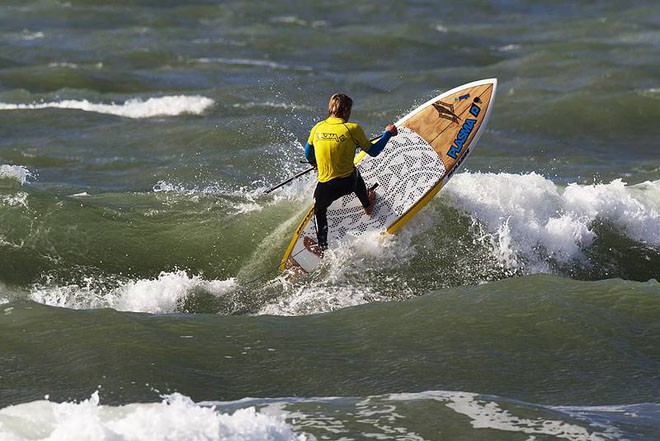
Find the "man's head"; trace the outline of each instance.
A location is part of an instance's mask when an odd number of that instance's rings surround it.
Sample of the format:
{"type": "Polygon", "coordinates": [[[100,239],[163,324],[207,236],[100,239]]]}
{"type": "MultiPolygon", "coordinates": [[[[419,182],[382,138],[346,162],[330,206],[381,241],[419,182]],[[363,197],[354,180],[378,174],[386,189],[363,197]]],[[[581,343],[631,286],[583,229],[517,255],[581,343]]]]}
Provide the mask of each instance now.
{"type": "Polygon", "coordinates": [[[347,120],[350,118],[352,108],[353,100],[348,96],[341,93],[337,93],[331,96],[328,106],[328,112],[329,116],[333,116],[347,120]]]}

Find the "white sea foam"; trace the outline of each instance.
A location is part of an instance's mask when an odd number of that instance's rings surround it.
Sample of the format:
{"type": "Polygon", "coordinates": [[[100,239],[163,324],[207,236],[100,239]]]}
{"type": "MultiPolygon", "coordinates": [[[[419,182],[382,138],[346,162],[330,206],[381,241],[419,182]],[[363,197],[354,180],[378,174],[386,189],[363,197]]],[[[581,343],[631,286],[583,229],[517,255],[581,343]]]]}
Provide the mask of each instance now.
{"type": "Polygon", "coordinates": [[[30,170],[23,166],[19,165],[14,165],[2,164],[0,167],[0,179],[12,179],[22,184],[28,183],[28,178],[34,178],[34,176],[30,170]]]}
{"type": "Polygon", "coordinates": [[[0,205],[10,207],[16,207],[20,206],[24,208],[28,208],[28,193],[23,192],[19,192],[12,195],[0,195],[0,205]]]}
{"type": "Polygon", "coordinates": [[[97,286],[96,281],[90,278],[83,284],[75,284],[63,286],[59,286],[47,283],[34,286],[31,293],[31,299],[37,302],[53,306],[64,307],[75,309],[90,309],[108,307],[123,311],[143,312],[156,314],[177,312],[181,306],[186,297],[200,291],[206,292],[216,296],[222,296],[237,288],[234,279],[208,281],[196,275],[190,277],[184,270],[175,272],[162,272],[156,279],[144,279],[126,282],[115,288],[107,291],[97,286]]]}
{"type": "Polygon", "coordinates": [[[200,63],[208,64],[211,63],[235,66],[240,66],[266,68],[273,70],[287,70],[307,72],[314,70],[311,67],[290,65],[267,60],[262,60],[239,58],[229,58],[217,57],[215,58],[201,58],[197,60],[200,63]]]}
{"type": "Polygon", "coordinates": [[[202,290],[217,296],[221,296],[234,289],[236,285],[234,279],[207,281],[198,276],[188,276],[184,270],[172,273],[161,273],[157,279],[141,280],[130,282],[116,291],[110,299],[110,306],[120,311],[138,311],[154,313],[166,313],[175,312],[187,295],[197,290],[202,290]]]}
{"type": "Polygon", "coordinates": [[[660,246],[660,181],[650,182],[629,186],[619,179],[606,184],[583,185],[572,184],[562,190],[551,181],[536,173],[522,174],[463,173],[454,177],[442,194],[474,218],[487,230],[481,239],[490,243],[501,261],[511,268],[524,268],[530,272],[543,272],[548,270],[546,259],[551,258],[561,262],[568,262],[582,257],[582,250],[590,245],[596,237],[593,227],[594,222],[599,220],[611,223],[632,239],[655,246],[660,246]]]}
{"type": "Polygon", "coordinates": [[[502,52],[510,52],[519,50],[521,47],[520,45],[516,44],[510,44],[505,46],[497,47],[496,49],[502,52]]]}
{"type": "Polygon", "coordinates": [[[0,439],[11,441],[42,439],[63,441],[74,440],[130,440],[134,441],[149,440],[195,440],[278,441],[295,440],[302,441],[308,439],[307,435],[296,432],[285,420],[286,413],[276,414],[271,410],[268,414],[258,411],[253,407],[242,408],[231,413],[221,413],[213,407],[201,407],[182,394],[166,395],[161,403],[138,403],[121,406],[100,405],[99,393],[95,391],[89,399],[79,402],[68,402],[58,403],[45,400],[10,406],[0,410],[0,439]]]}
{"type": "Polygon", "coordinates": [[[477,394],[462,392],[430,391],[430,392],[407,394],[396,394],[389,396],[390,400],[397,401],[425,400],[430,399],[442,402],[449,408],[470,418],[472,427],[476,429],[490,429],[508,432],[516,432],[531,435],[550,435],[557,439],[603,441],[614,439],[608,435],[596,433],[577,425],[554,419],[538,418],[527,418],[515,415],[504,409],[496,402],[480,398],[477,394]]]}
{"type": "Polygon", "coordinates": [[[290,25],[297,25],[299,26],[316,28],[328,26],[328,22],[320,20],[309,21],[296,16],[277,16],[279,17],[274,17],[269,20],[270,22],[275,23],[290,25]]]}
{"type": "Polygon", "coordinates": [[[45,34],[42,32],[31,32],[27,30],[23,30],[23,31],[19,36],[18,38],[25,41],[32,41],[41,39],[45,38],[45,34]]]}
{"type": "Polygon", "coordinates": [[[185,114],[201,114],[215,103],[212,99],[201,96],[165,96],[163,97],[150,98],[145,101],[138,98],[129,100],[121,104],[112,103],[112,104],[93,103],[87,100],[65,100],[49,102],[24,104],[0,103],[0,110],[38,110],[50,108],[71,109],[119,116],[136,119],[169,116],[175,116],[185,114]]]}
{"type": "Polygon", "coordinates": [[[648,89],[638,90],[638,93],[644,96],[652,98],[660,98],[660,88],[650,88],[648,89]]]}

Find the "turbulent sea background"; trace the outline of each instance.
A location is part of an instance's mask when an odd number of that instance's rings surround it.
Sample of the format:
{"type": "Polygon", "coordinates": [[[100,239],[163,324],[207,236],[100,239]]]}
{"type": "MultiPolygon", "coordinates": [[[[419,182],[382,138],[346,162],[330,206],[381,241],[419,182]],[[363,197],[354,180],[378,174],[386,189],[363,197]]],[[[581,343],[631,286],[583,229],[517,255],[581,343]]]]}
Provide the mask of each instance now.
{"type": "Polygon", "coordinates": [[[0,12],[0,440],[320,439],[473,440],[660,440],[660,7],[655,1],[412,1],[306,2],[298,1],[4,0],[0,12]],[[294,283],[282,280],[276,267],[299,219],[311,203],[314,177],[308,176],[265,196],[262,191],[305,168],[302,147],[311,126],[322,117],[329,95],[340,90],[355,98],[353,117],[371,136],[435,95],[466,82],[497,76],[500,85],[488,129],[464,167],[423,211],[394,236],[348,240],[334,247],[318,272],[294,283]]]}

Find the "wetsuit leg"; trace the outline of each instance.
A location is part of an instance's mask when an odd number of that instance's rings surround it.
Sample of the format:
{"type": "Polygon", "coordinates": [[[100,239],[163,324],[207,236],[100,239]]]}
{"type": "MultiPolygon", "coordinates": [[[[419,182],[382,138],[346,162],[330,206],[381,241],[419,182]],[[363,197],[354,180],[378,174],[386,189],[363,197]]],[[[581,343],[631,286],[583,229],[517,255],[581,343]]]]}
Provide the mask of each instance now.
{"type": "Polygon", "coordinates": [[[328,231],[327,210],[333,201],[330,196],[327,186],[322,183],[318,183],[314,195],[315,198],[314,211],[316,219],[317,233],[317,241],[319,246],[323,249],[327,249],[327,237],[328,231]]]}
{"type": "Polygon", "coordinates": [[[354,173],[355,178],[354,190],[364,209],[365,208],[369,207],[370,203],[367,190],[366,185],[361,175],[357,169],[356,169],[354,173]]]}
{"type": "Polygon", "coordinates": [[[315,213],[317,225],[317,240],[318,244],[321,249],[327,249],[327,237],[328,233],[327,212],[327,207],[319,207],[318,204],[315,204],[315,213]]]}
{"type": "Polygon", "coordinates": [[[343,178],[337,178],[327,182],[317,184],[314,194],[315,202],[314,209],[317,225],[317,237],[319,246],[324,249],[327,248],[327,240],[328,230],[327,211],[328,207],[336,200],[354,191],[355,183],[355,177],[353,175],[343,178]]]}

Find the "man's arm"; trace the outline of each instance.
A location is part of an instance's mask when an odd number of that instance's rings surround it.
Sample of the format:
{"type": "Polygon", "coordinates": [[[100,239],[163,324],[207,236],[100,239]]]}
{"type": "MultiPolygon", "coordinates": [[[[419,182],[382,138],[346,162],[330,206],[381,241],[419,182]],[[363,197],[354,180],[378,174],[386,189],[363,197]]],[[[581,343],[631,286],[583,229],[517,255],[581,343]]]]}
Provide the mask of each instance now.
{"type": "Polygon", "coordinates": [[[312,166],[316,167],[316,160],[315,155],[314,146],[308,142],[307,141],[305,148],[305,156],[312,166]]]}
{"type": "Polygon", "coordinates": [[[394,124],[389,124],[386,128],[382,135],[367,151],[370,156],[374,157],[381,153],[385,146],[392,136],[396,136],[398,134],[398,130],[394,124]]]}

